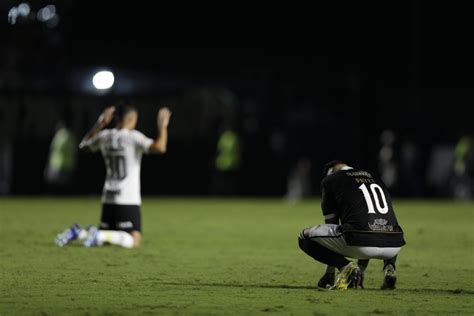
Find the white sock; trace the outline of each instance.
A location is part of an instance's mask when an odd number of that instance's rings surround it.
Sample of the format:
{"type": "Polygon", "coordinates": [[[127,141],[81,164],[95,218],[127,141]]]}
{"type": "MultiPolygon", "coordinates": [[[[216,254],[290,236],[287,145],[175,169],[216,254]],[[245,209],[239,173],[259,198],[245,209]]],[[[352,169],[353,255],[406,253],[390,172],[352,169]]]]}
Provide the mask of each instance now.
{"type": "Polygon", "coordinates": [[[124,231],[101,230],[99,230],[97,237],[97,241],[99,246],[101,246],[105,243],[108,243],[121,246],[125,248],[133,248],[134,244],[134,240],[132,236],[128,233],[124,231]]]}

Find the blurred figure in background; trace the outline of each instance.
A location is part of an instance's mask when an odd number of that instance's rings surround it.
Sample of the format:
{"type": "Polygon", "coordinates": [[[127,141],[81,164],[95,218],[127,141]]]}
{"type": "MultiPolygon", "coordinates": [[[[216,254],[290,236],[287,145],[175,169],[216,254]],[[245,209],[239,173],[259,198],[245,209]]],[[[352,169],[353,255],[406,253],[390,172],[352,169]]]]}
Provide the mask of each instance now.
{"type": "Polygon", "coordinates": [[[474,134],[465,135],[459,139],[454,151],[454,187],[453,194],[455,199],[472,199],[474,195],[474,134]]]}
{"type": "Polygon", "coordinates": [[[307,197],[311,196],[311,161],[306,157],[301,157],[298,161],[295,167],[290,174],[288,178],[288,182],[286,198],[288,202],[292,203],[296,203],[307,197]]]}
{"type": "Polygon", "coordinates": [[[168,108],[161,108],[156,118],[158,134],[155,138],[148,138],[142,133],[135,129],[138,118],[138,110],[131,104],[124,104],[117,107],[113,106],[107,107],[102,113],[95,124],[85,136],[79,146],[82,149],[94,152],[101,151],[106,169],[106,174],[102,194],[102,213],[99,227],[89,225],[85,230],[77,223],[56,236],[55,242],[58,246],[62,247],[77,239],[83,242],[84,247],[94,247],[110,244],[128,248],[139,247],[141,239],[141,191],[140,180],[142,155],[150,153],[166,153],[168,140],[168,129],[171,113],[168,108]],[[113,121],[114,116],[116,121],[116,128],[109,129],[105,128],[113,121]]]}
{"type": "Polygon", "coordinates": [[[7,137],[0,136],[0,195],[6,195],[10,193],[11,181],[11,174],[13,159],[12,157],[13,155],[12,145],[7,137]]]}
{"type": "Polygon", "coordinates": [[[11,191],[11,184],[13,164],[13,148],[12,131],[11,127],[12,120],[7,119],[7,110],[0,108],[0,195],[8,195],[11,191]]]}
{"type": "Polygon", "coordinates": [[[395,133],[391,130],[384,130],[381,135],[380,139],[382,144],[381,148],[379,152],[379,169],[382,180],[386,185],[392,192],[396,192],[396,188],[398,183],[398,168],[396,156],[395,144],[396,138],[395,133]]]}
{"type": "Polygon", "coordinates": [[[217,144],[217,156],[215,160],[215,171],[212,188],[213,193],[218,195],[223,194],[227,195],[236,194],[236,188],[238,172],[241,165],[241,144],[240,137],[234,128],[226,127],[220,135],[217,144]]]}
{"type": "Polygon", "coordinates": [[[418,197],[422,195],[423,189],[422,175],[423,169],[423,165],[421,162],[420,149],[413,139],[405,139],[400,146],[400,178],[399,182],[400,192],[401,195],[411,197],[418,197]]]}
{"type": "Polygon", "coordinates": [[[76,166],[77,150],[76,140],[72,132],[68,128],[64,121],[59,121],[56,127],[56,131],[53,137],[50,147],[50,151],[48,161],[45,170],[45,180],[48,186],[48,193],[68,193],[71,186],[76,166]]]}

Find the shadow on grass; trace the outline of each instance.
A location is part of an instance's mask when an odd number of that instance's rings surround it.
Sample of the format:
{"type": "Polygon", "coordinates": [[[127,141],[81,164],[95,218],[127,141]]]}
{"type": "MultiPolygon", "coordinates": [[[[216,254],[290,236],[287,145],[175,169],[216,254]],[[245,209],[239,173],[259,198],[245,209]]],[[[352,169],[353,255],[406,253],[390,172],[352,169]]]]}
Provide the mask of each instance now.
{"type": "Polygon", "coordinates": [[[269,284],[246,284],[224,283],[205,283],[193,282],[195,283],[189,282],[157,282],[157,281],[153,283],[164,285],[177,286],[192,286],[213,287],[217,287],[240,288],[250,288],[273,289],[287,289],[310,290],[314,290],[317,288],[310,286],[293,285],[277,284],[273,285],[269,284]]]}
{"type": "MultiPolygon", "coordinates": [[[[316,290],[324,292],[335,292],[337,291],[320,290],[313,286],[277,284],[247,284],[225,283],[210,283],[188,282],[163,282],[155,281],[154,283],[163,285],[176,286],[191,286],[212,287],[235,288],[249,288],[272,289],[282,289],[305,290],[316,290]]],[[[458,289],[434,289],[430,288],[414,289],[407,289],[385,290],[383,291],[379,289],[369,288],[371,289],[356,290],[359,291],[380,292],[389,293],[398,293],[396,292],[404,293],[435,294],[444,295],[448,294],[453,295],[474,295],[474,290],[458,289]]]]}
{"type": "MultiPolygon", "coordinates": [[[[474,290],[458,289],[435,289],[426,288],[422,289],[399,289],[393,290],[396,292],[411,293],[432,294],[440,294],[461,295],[474,295],[474,290]]],[[[376,289],[371,289],[374,290],[376,289]]]]}

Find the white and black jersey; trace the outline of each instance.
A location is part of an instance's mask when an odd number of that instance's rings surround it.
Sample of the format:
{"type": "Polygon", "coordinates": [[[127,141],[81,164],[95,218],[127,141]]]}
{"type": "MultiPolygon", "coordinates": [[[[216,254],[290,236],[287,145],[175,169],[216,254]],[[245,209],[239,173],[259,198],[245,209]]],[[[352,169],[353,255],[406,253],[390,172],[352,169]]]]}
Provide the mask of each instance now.
{"type": "Polygon", "coordinates": [[[356,170],[348,167],[347,169],[338,171],[324,178],[321,183],[322,195],[322,206],[323,214],[326,219],[339,219],[341,224],[340,228],[348,245],[355,246],[394,247],[400,247],[405,244],[403,237],[403,231],[399,225],[393,209],[391,198],[389,193],[382,181],[374,177],[369,173],[363,170],[356,170]]]}
{"type": "Polygon", "coordinates": [[[100,150],[104,159],[106,170],[106,176],[103,189],[102,202],[107,204],[128,205],[141,205],[140,180],[141,161],[143,153],[147,153],[153,141],[137,130],[119,129],[114,128],[101,131],[95,136],[80,145],[87,147],[92,151],[100,150]]]}

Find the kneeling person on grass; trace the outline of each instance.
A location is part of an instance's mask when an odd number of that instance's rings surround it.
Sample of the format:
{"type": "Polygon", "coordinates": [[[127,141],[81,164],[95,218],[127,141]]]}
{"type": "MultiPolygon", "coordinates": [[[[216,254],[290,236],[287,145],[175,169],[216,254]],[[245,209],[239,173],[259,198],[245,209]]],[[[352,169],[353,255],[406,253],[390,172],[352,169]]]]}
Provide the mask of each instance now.
{"type": "Polygon", "coordinates": [[[141,203],[140,182],[140,172],[142,153],[166,153],[168,136],[167,131],[171,113],[166,107],[159,110],[157,119],[159,135],[156,139],[149,138],[135,129],[138,117],[138,111],[130,104],[116,108],[112,106],[105,109],[94,126],[85,136],[80,145],[80,149],[88,149],[93,152],[100,150],[104,159],[106,170],[106,175],[102,197],[102,214],[99,228],[89,225],[85,230],[78,224],[74,224],[56,237],[55,241],[58,246],[63,246],[76,239],[82,240],[85,247],[100,246],[107,244],[113,244],[128,248],[139,247],[141,236],[141,220],[140,207],[141,203]],[[117,125],[112,129],[104,129],[112,120],[115,115],[117,125]]]}
{"type": "Polygon", "coordinates": [[[405,243],[402,230],[397,221],[392,205],[390,196],[384,184],[366,171],[354,169],[341,161],[333,161],[325,165],[321,184],[322,194],[322,210],[325,220],[325,224],[303,230],[299,237],[299,247],[307,254],[316,260],[327,265],[327,270],[318,283],[318,287],[343,290],[349,288],[363,287],[363,275],[370,259],[384,259],[384,281],[381,289],[394,289],[396,281],[395,264],[397,256],[401,248],[405,243]],[[359,259],[358,264],[348,260],[346,257],[359,259]],[[339,274],[335,279],[335,268],[339,269],[339,274]]]}

